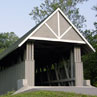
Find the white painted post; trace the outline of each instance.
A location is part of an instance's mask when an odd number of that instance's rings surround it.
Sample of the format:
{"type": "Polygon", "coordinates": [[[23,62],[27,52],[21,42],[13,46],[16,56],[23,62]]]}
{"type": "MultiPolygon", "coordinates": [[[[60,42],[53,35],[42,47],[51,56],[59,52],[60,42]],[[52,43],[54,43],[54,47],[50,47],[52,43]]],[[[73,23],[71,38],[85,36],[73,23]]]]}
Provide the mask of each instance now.
{"type": "Polygon", "coordinates": [[[75,46],[74,49],[74,57],[75,71],[75,85],[78,86],[83,86],[83,64],[81,60],[81,50],[80,46],[75,46]]]}
{"type": "Polygon", "coordinates": [[[25,67],[25,79],[27,79],[27,82],[29,86],[35,86],[35,69],[34,56],[34,43],[27,43],[26,46],[26,54],[25,67]]]}

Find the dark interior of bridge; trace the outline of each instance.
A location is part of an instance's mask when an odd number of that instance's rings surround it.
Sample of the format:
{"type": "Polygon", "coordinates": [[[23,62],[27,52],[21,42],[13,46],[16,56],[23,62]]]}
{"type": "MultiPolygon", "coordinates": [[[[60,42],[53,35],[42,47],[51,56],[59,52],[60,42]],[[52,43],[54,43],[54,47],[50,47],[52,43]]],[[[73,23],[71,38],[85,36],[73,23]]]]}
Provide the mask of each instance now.
{"type": "Polygon", "coordinates": [[[74,44],[69,43],[55,42],[35,41],[34,46],[34,48],[35,52],[34,50],[35,55],[34,53],[35,63],[35,85],[38,86],[67,86],[71,85],[72,82],[74,86],[74,78],[71,78],[70,71],[71,67],[70,66],[70,50],[73,48],[74,44]]]}

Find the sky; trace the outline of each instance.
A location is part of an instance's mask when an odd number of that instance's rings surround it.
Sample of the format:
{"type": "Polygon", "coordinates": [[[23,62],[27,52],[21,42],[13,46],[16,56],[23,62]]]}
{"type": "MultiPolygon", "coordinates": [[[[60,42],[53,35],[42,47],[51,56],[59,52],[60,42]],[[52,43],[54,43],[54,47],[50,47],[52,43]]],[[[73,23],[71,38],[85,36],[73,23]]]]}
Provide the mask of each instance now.
{"type": "MultiPolygon", "coordinates": [[[[32,28],[35,26],[35,22],[34,21],[29,14],[31,11],[35,6],[39,6],[44,0],[0,0],[0,33],[3,32],[15,32],[16,35],[20,37],[26,33],[32,28]]],[[[83,29],[94,29],[93,23],[96,21],[97,21],[96,17],[95,19],[96,11],[92,10],[93,6],[96,5],[97,5],[97,0],[89,0],[89,1],[78,5],[78,6],[80,9],[80,14],[84,16],[87,21],[86,24],[88,26],[83,29]]]]}

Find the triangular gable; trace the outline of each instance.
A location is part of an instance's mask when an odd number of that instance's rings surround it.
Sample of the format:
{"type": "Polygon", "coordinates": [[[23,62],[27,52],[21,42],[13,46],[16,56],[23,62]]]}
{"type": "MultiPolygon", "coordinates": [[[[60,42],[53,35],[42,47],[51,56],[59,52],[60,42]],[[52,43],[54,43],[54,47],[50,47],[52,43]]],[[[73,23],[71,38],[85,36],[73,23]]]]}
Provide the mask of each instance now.
{"type": "Polygon", "coordinates": [[[63,14],[62,16],[60,12],[59,14],[60,26],[60,35],[61,35],[71,26],[68,22],[64,17],[63,14]]]}
{"type": "Polygon", "coordinates": [[[61,39],[63,39],[68,40],[66,39],[70,40],[83,41],[83,40],[73,28],[71,28],[68,32],[68,34],[67,32],[64,36],[63,35],[61,39]]]}
{"type": "Polygon", "coordinates": [[[29,39],[42,40],[55,41],[70,42],[75,43],[86,44],[94,51],[95,51],[94,49],[89,43],[82,35],[78,30],[70,21],[59,8],[55,11],[46,19],[30,34],[26,37],[27,38],[23,40],[19,45],[20,46],[26,41],[29,39]]]}
{"type": "Polygon", "coordinates": [[[58,16],[56,12],[46,23],[48,24],[51,29],[53,29],[53,30],[58,37],[58,16]]]}
{"type": "Polygon", "coordinates": [[[40,37],[51,38],[52,40],[52,38],[55,39],[56,39],[56,37],[46,25],[45,24],[37,30],[36,33],[33,34],[33,37],[40,37]]]}
{"type": "Polygon", "coordinates": [[[58,40],[63,41],[65,42],[66,41],[71,42],[71,41],[75,43],[75,42],[79,43],[77,42],[82,43],[86,43],[84,41],[78,33],[73,29],[71,25],[65,18],[61,13],[60,11],[57,11],[54,15],[47,20],[31,37],[30,38],[34,39],[32,38],[36,39],[35,38],[39,39],[37,38],[43,39],[41,38],[48,40],[46,39],[50,40],[53,39],[58,39],[56,40],[60,41],[58,40]]]}

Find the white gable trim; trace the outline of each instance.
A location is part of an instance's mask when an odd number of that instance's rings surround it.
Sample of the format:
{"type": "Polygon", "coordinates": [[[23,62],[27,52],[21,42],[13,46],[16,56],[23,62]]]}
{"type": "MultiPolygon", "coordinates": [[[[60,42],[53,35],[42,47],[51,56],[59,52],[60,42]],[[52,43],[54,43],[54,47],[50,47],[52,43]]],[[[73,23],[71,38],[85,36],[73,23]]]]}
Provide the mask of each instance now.
{"type": "Polygon", "coordinates": [[[57,13],[58,25],[58,35],[60,38],[60,23],[59,14],[59,10],[57,13]]]}
{"type": "Polygon", "coordinates": [[[61,39],[56,39],[50,38],[38,37],[31,37],[28,39],[37,40],[41,40],[52,41],[61,42],[74,43],[87,44],[83,41],[81,41],[69,40],[65,39],[67,40],[61,39]]]}
{"type": "Polygon", "coordinates": [[[46,22],[45,24],[55,37],[58,38],[58,36],[56,34],[50,27],[46,22]]]}
{"type": "MultiPolygon", "coordinates": [[[[57,10],[54,11],[44,22],[40,24],[36,29],[29,35],[18,45],[20,47],[23,43],[25,43],[25,41],[27,41],[43,24],[46,23],[57,11],[58,13],[60,12],[71,25],[77,32],[82,38],[86,43],[95,52],[95,49],[91,46],[91,44],[85,39],[84,36],[79,32],[79,30],[71,23],[71,21],[68,19],[67,16],[61,11],[61,9],[58,8],[57,10]],[[60,11],[58,12],[58,11],[60,11]]],[[[59,28],[58,29],[59,29],[59,28]]]]}
{"type": "Polygon", "coordinates": [[[59,37],[61,38],[73,27],[71,26],[59,37]]]}

